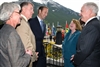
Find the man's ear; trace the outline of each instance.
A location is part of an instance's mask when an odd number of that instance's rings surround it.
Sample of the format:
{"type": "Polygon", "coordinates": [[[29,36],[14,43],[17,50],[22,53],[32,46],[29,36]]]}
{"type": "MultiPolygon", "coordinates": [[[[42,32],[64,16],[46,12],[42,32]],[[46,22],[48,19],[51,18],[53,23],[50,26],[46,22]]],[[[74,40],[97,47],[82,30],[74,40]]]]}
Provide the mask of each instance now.
{"type": "Polygon", "coordinates": [[[23,8],[22,6],[22,11],[25,11],[27,7],[28,6],[24,6],[23,8]]]}
{"type": "Polygon", "coordinates": [[[39,10],[39,13],[41,13],[41,10],[39,10]]]}

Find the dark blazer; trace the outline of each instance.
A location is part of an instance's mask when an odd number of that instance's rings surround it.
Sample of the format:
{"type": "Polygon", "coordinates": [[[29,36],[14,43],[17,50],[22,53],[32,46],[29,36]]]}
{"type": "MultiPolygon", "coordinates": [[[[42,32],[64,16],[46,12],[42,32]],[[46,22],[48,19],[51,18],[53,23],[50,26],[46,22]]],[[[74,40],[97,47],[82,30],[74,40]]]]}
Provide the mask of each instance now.
{"type": "Polygon", "coordinates": [[[4,24],[0,24],[0,30],[2,28],[4,24]]]}
{"type": "Polygon", "coordinates": [[[78,66],[76,67],[100,67],[100,62],[99,64],[100,56],[100,24],[99,20],[96,19],[98,18],[93,18],[95,19],[90,20],[87,24],[83,29],[80,36],[79,35],[79,39],[77,45],[77,51],[75,55],[73,61],[74,59],[74,63],[78,66]]]}
{"type": "Polygon", "coordinates": [[[42,67],[45,67],[46,64],[45,51],[44,52],[43,39],[45,34],[45,30],[46,30],[46,25],[44,24],[44,32],[43,33],[39,21],[37,17],[33,18],[29,20],[29,23],[32,30],[32,31],[34,34],[36,39],[36,52],[39,52],[39,58],[38,58],[38,63],[37,64],[38,66],[37,67],[41,67],[42,64],[42,67]],[[44,65],[44,66],[43,66],[44,65]]]}

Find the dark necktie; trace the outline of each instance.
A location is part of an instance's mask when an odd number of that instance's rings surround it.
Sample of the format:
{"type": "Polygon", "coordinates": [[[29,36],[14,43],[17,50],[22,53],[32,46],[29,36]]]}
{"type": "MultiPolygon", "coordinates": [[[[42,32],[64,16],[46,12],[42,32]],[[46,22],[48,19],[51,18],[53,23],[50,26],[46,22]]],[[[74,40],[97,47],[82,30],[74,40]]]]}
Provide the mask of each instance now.
{"type": "Polygon", "coordinates": [[[41,22],[41,27],[43,33],[44,30],[44,25],[43,21],[39,21],[41,22]]]}

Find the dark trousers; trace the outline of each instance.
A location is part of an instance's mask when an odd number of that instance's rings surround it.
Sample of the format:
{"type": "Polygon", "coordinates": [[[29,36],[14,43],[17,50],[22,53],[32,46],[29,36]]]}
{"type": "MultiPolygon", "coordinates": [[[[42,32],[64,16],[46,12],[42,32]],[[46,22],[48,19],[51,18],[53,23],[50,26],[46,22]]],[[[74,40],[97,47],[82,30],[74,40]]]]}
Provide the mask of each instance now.
{"type": "Polygon", "coordinates": [[[46,67],[46,57],[42,56],[40,56],[37,61],[33,62],[33,66],[31,67],[46,67]]]}

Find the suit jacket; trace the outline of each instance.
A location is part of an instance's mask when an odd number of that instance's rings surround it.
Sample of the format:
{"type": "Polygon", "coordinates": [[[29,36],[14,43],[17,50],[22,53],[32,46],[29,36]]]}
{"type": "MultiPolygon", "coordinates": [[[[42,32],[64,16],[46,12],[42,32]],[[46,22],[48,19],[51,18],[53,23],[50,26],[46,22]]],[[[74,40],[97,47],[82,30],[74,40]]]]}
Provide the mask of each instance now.
{"type": "Polygon", "coordinates": [[[34,63],[33,62],[33,67],[42,67],[40,66],[45,67],[46,67],[46,59],[45,52],[43,44],[43,40],[45,33],[46,25],[44,24],[43,23],[44,27],[44,31],[42,31],[40,24],[37,17],[30,19],[29,22],[31,28],[33,33],[34,33],[34,34],[36,38],[36,52],[39,52],[38,56],[39,56],[37,61],[34,63]]]}
{"type": "Polygon", "coordinates": [[[66,35],[64,39],[64,41],[62,45],[62,53],[63,53],[63,57],[70,61],[71,56],[76,53],[76,44],[77,44],[78,38],[81,32],[82,32],[77,30],[71,35],[71,30],[69,30],[69,32],[66,35]],[[71,35],[71,36],[70,36],[71,35]]]}
{"type": "Polygon", "coordinates": [[[0,30],[2,28],[4,24],[0,24],[0,30]]]}
{"type": "Polygon", "coordinates": [[[16,28],[17,31],[21,38],[24,45],[25,49],[31,50],[33,53],[32,60],[33,62],[37,59],[35,51],[36,49],[35,37],[31,30],[31,29],[27,21],[23,18],[22,17],[20,25],[16,28]]]}
{"type": "Polygon", "coordinates": [[[15,29],[11,26],[7,24],[6,24],[1,28],[0,33],[0,67],[26,67],[29,63],[31,56],[27,54],[26,53],[22,42],[18,34],[15,29]]]}
{"type": "Polygon", "coordinates": [[[90,20],[87,24],[83,29],[80,36],[79,35],[79,39],[77,45],[77,51],[74,57],[74,63],[79,67],[100,67],[100,62],[99,64],[100,56],[100,22],[96,19],[98,18],[93,18],[95,19],[90,20]]]}
{"type": "Polygon", "coordinates": [[[41,56],[45,55],[44,47],[43,44],[43,40],[45,33],[46,25],[44,23],[44,31],[43,33],[39,22],[37,17],[30,19],[29,22],[31,28],[33,33],[34,33],[34,34],[36,38],[36,52],[39,52],[39,56],[41,56]]]}

